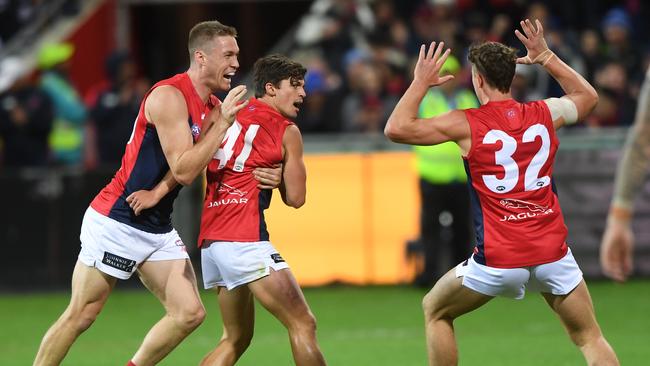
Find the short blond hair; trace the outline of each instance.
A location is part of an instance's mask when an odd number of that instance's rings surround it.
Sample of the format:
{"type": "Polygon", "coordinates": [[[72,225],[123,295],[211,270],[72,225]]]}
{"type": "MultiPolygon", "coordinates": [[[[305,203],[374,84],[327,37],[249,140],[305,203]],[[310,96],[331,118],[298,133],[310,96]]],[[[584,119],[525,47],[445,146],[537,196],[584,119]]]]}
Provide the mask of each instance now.
{"type": "Polygon", "coordinates": [[[198,23],[190,30],[188,40],[188,48],[190,60],[196,50],[203,49],[208,42],[219,36],[228,36],[237,37],[237,30],[233,27],[225,25],[215,20],[210,21],[206,21],[198,23]]]}

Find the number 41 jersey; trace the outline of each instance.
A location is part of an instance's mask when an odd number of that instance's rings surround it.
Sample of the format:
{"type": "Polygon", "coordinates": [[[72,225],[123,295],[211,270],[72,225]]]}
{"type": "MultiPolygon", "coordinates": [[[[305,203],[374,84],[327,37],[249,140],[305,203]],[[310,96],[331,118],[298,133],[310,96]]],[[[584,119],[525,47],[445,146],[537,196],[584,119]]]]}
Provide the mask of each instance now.
{"type": "Polygon", "coordinates": [[[285,130],[292,123],[264,102],[252,98],[247,106],[237,114],[235,122],[228,130],[221,147],[207,167],[207,184],[198,243],[200,248],[204,240],[246,242],[270,240],[264,217],[264,211],[270,204],[272,191],[257,188],[258,181],[253,176],[253,170],[258,167],[271,167],[282,162],[282,143],[285,130]]]}
{"type": "Polygon", "coordinates": [[[473,256],[478,263],[497,268],[516,268],[548,263],[562,258],[567,252],[566,238],[567,234],[552,176],[554,158],[559,144],[547,105],[545,101],[522,103],[510,100],[491,102],[478,108],[465,110],[470,127],[472,146],[464,160],[470,192],[477,243],[473,256]]]}

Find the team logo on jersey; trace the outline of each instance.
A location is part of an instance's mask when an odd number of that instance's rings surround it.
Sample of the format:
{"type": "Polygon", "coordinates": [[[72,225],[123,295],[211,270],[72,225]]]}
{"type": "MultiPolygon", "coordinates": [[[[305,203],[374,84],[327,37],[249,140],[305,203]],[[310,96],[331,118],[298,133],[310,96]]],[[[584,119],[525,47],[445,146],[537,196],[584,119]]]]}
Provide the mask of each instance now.
{"type": "Polygon", "coordinates": [[[236,188],[224,183],[221,183],[219,187],[218,192],[222,193],[226,193],[230,195],[237,195],[241,197],[245,196],[247,193],[247,191],[242,191],[236,188]]]}
{"type": "Polygon", "coordinates": [[[224,194],[225,197],[215,201],[211,201],[207,202],[207,208],[211,208],[220,206],[225,205],[242,204],[246,204],[248,202],[248,198],[243,197],[247,194],[247,191],[242,191],[225,183],[221,183],[218,189],[218,193],[224,194]]]}
{"type": "Polygon", "coordinates": [[[500,204],[507,208],[514,209],[516,208],[521,209],[527,209],[533,212],[542,212],[546,211],[547,207],[524,201],[515,199],[501,199],[500,204]]]}
{"type": "Polygon", "coordinates": [[[193,135],[194,139],[196,139],[198,138],[201,132],[201,128],[196,124],[193,123],[191,126],[192,137],[193,135]]]}
{"type": "Polygon", "coordinates": [[[525,201],[521,200],[513,199],[503,199],[499,201],[501,205],[510,210],[514,210],[523,211],[515,214],[515,213],[508,215],[504,215],[500,221],[516,221],[528,218],[534,218],[534,217],[547,215],[553,213],[554,211],[548,207],[525,201]]]}

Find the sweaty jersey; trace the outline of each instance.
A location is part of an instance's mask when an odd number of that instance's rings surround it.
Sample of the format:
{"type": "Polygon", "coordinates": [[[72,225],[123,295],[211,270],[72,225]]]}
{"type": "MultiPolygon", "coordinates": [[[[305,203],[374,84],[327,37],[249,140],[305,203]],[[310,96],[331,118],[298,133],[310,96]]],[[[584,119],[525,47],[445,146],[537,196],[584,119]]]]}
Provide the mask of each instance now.
{"type": "Polygon", "coordinates": [[[163,152],[155,126],[147,121],[144,111],[145,102],[152,90],[159,86],[170,85],[181,91],[185,100],[189,114],[187,127],[191,132],[195,143],[200,135],[203,117],[215,106],[219,104],[218,98],[211,96],[205,104],[197,93],[187,73],[183,73],[161,81],[154,85],[144,97],[140,107],[130,139],[127,143],[121,166],[109,184],[103,188],[91,203],[91,207],[101,214],[146,232],[155,233],[165,233],[172,230],[171,217],[173,202],[182,186],[178,185],[158,202],[155,206],[141,212],[139,216],[135,216],[126,199],[130,194],[139,190],[150,190],[158,184],[170,169],[163,152]]]}
{"type": "Polygon", "coordinates": [[[260,190],[257,186],[258,182],[251,173],[258,167],[270,167],[283,161],[282,144],[285,129],[293,123],[265,103],[253,98],[246,107],[239,112],[233,125],[228,129],[222,145],[207,168],[207,185],[201,221],[201,226],[198,244],[202,245],[204,240],[246,242],[270,240],[264,217],[264,210],[270,206],[272,190],[260,190]]]}
{"type": "Polygon", "coordinates": [[[536,265],[551,262],[562,258],[568,250],[565,241],[567,234],[552,176],[553,161],[559,144],[548,107],[544,101],[521,103],[511,100],[491,102],[478,108],[464,110],[471,130],[471,148],[464,160],[471,197],[477,244],[474,250],[474,258],[478,263],[497,268],[512,268],[536,265]]]}

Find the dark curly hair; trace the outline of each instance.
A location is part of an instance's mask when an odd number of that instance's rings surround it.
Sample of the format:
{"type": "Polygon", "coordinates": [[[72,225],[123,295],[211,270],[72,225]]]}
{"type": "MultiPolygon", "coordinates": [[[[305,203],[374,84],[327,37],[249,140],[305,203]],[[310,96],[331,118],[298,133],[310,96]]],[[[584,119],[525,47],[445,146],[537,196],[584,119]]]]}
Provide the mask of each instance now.
{"type": "Polygon", "coordinates": [[[299,81],[303,80],[306,72],[306,68],[298,62],[294,61],[283,55],[277,54],[273,54],[261,58],[256,61],[253,68],[253,77],[254,81],[255,97],[259,98],[265,95],[265,84],[270,83],[277,87],[282,80],[289,79],[291,85],[297,85],[299,81]]]}
{"type": "Polygon", "coordinates": [[[477,70],[485,79],[488,85],[499,90],[501,92],[505,93],[509,92],[511,84],[515,74],[516,61],[517,57],[517,50],[497,42],[486,42],[484,43],[471,45],[469,49],[468,60],[475,66],[477,70]]]}

